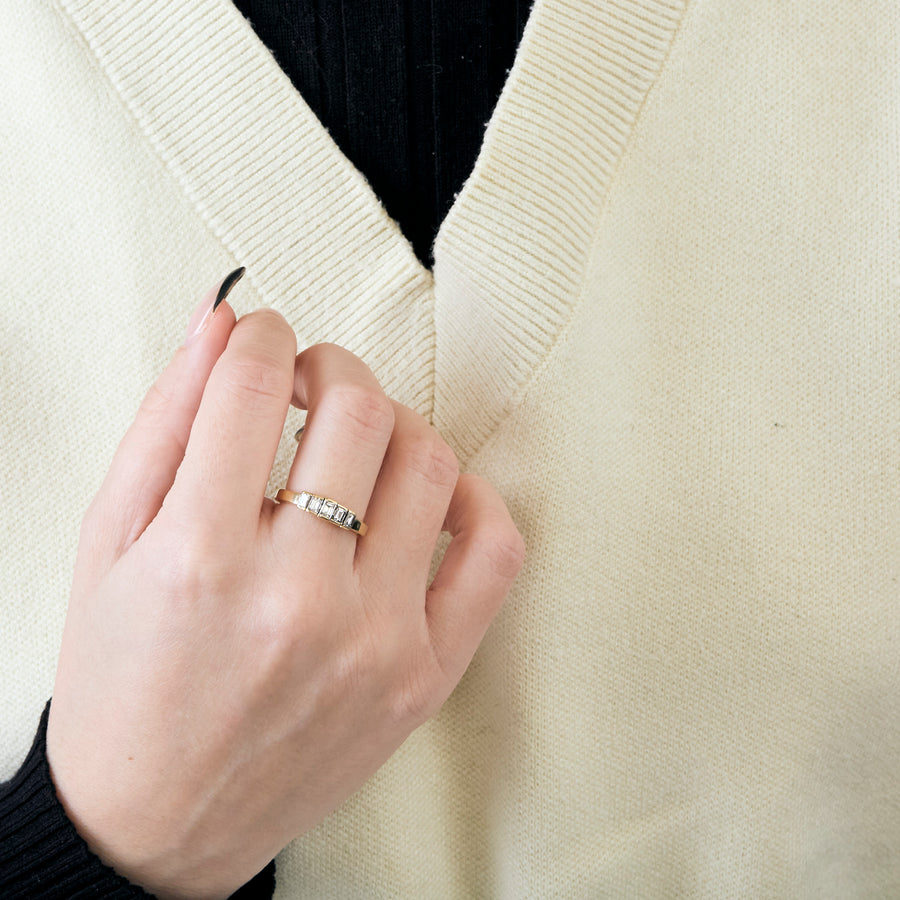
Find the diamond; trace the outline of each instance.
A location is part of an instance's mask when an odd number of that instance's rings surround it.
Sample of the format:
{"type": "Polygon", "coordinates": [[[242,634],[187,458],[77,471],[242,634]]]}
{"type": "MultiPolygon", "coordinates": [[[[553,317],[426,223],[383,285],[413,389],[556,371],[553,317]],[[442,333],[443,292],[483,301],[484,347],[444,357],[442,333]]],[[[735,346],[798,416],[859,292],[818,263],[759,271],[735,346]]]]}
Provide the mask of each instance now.
{"type": "Polygon", "coordinates": [[[301,492],[298,497],[296,501],[297,506],[302,509],[306,509],[309,502],[312,496],[307,492],[301,492]]]}
{"type": "Polygon", "coordinates": [[[348,510],[344,507],[337,505],[332,514],[332,519],[335,523],[340,524],[343,522],[344,517],[348,510]]]}
{"type": "Polygon", "coordinates": [[[307,510],[312,513],[318,514],[320,509],[323,502],[323,498],[318,496],[313,495],[308,503],[307,510]]]}
{"type": "Polygon", "coordinates": [[[326,499],[323,503],[319,514],[323,517],[330,518],[332,517],[336,503],[332,500],[326,499]]]}

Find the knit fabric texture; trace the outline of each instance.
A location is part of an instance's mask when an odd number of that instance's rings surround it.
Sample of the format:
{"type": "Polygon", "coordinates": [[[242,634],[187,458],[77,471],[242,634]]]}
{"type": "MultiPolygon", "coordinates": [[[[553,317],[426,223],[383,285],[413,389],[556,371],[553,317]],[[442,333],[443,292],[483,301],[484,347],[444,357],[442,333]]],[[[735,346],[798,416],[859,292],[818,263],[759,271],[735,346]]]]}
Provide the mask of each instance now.
{"type": "MultiPolygon", "coordinates": [[[[239,264],[248,272],[230,297],[239,312],[272,305],[287,317],[302,346],[333,340],[361,356],[390,395],[423,415],[456,451],[463,469],[486,478],[502,494],[527,545],[526,564],[461,683],[437,716],[416,732],[357,794],[279,855],[276,898],[739,898],[893,898],[900,895],[900,450],[900,82],[900,8],[892,0],[700,3],[695,0],[536,0],[470,172],[436,232],[430,269],[239,10],[224,0],[59,0],[4,4],[8,37],[0,63],[0,248],[0,450],[3,616],[0,628],[2,778],[19,769],[52,684],[81,517],[143,395],[181,340],[196,298],[239,264]]],[[[267,493],[284,486],[303,414],[291,410],[267,493]]]]}

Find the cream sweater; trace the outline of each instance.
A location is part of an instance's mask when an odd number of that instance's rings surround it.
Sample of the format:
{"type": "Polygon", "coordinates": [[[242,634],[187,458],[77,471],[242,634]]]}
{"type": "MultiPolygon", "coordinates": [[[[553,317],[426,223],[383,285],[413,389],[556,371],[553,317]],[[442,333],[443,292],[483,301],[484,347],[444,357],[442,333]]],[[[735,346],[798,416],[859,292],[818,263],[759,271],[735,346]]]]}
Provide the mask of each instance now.
{"type": "MultiPolygon", "coordinates": [[[[0,0],[7,34],[0,62],[0,373],[2,572],[0,778],[24,758],[52,683],[81,516],[144,392],[178,343],[197,297],[238,264],[248,273],[232,298],[239,313],[271,304],[295,326],[301,346],[332,340],[363,356],[390,394],[428,417],[471,470],[499,488],[528,544],[527,564],[463,681],[437,718],[417,731],[359,794],[280,855],[278,898],[894,898],[900,895],[900,78],[900,6],[894,1],[538,0],[473,171],[438,233],[434,272],[424,269],[363,178],[350,164],[228,0],[0,0]]],[[[270,492],[283,484],[301,414],[289,418],[270,492]]]]}

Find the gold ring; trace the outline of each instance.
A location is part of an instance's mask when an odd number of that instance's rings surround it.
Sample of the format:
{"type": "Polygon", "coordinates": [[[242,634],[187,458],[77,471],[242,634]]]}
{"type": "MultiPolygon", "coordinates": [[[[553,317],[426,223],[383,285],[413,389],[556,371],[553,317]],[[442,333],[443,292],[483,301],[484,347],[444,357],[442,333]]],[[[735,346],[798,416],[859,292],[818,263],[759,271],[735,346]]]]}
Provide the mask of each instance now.
{"type": "Polygon", "coordinates": [[[276,495],[276,501],[290,503],[301,509],[342,528],[361,536],[367,532],[368,526],[363,522],[350,510],[332,499],[306,491],[300,492],[295,492],[285,489],[279,489],[276,495]]]}

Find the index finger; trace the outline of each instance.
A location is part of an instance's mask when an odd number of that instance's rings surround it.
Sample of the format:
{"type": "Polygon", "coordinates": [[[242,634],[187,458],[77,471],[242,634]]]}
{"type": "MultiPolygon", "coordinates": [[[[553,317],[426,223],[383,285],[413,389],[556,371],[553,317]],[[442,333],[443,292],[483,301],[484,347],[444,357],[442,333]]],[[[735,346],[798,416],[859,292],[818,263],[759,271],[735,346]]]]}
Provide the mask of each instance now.
{"type": "Polygon", "coordinates": [[[214,534],[216,542],[244,542],[256,533],[265,491],[280,440],[292,394],[296,339],[293,331],[280,314],[266,308],[243,316],[234,326],[225,349],[210,374],[188,441],[183,461],[164,507],[176,516],[214,534]]]}

